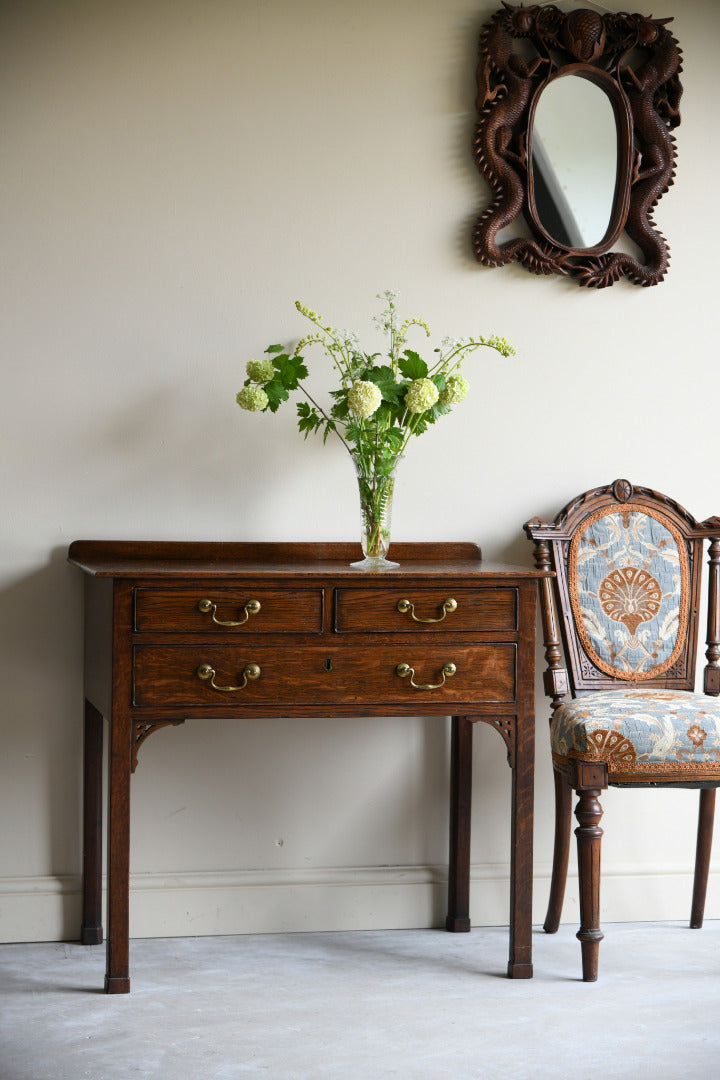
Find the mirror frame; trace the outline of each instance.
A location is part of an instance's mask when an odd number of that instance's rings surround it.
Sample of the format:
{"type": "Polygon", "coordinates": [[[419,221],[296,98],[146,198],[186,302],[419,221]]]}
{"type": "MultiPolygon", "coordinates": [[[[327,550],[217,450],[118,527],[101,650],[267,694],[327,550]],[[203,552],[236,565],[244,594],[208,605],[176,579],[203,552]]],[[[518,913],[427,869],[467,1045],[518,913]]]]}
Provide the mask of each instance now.
{"type": "Polygon", "coordinates": [[[588,287],[603,288],[622,278],[646,287],[663,280],[669,264],[669,247],[652,222],[653,209],[675,179],[675,141],[672,130],[679,125],[681,49],[665,25],[673,19],[654,19],[638,14],[603,14],[582,7],[565,13],[553,5],[518,6],[503,1],[503,7],[483,26],[480,37],[477,108],[480,115],[474,141],[474,157],[493,194],[493,201],[474,224],[473,248],[478,261],[493,268],[516,260],[536,274],[563,274],[588,287]],[[615,116],[617,135],[617,173],[611,218],[603,240],[591,248],[569,248],[550,237],[540,224],[535,206],[531,166],[533,119],[541,93],[548,83],[569,74],[589,79],[606,91],[615,116]],[[498,242],[498,233],[522,214],[533,235],[498,242]],[[624,230],[644,261],[625,251],[610,251],[624,230]]]}
{"type": "Polygon", "coordinates": [[[553,237],[542,224],[537,208],[535,196],[535,167],[533,163],[533,136],[535,132],[535,113],[544,92],[551,84],[570,76],[584,78],[606,93],[614,120],[617,139],[616,174],[612,206],[607,225],[599,242],[583,249],[587,255],[605,253],[617,240],[622,232],[629,208],[630,192],[632,137],[632,121],[625,100],[620,96],[614,79],[604,71],[589,68],[585,63],[568,65],[545,81],[540,91],[535,95],[529,110],[527,145],[527,213],[535,232],[548,244],[567,251],[580,250],[553,237]]]}

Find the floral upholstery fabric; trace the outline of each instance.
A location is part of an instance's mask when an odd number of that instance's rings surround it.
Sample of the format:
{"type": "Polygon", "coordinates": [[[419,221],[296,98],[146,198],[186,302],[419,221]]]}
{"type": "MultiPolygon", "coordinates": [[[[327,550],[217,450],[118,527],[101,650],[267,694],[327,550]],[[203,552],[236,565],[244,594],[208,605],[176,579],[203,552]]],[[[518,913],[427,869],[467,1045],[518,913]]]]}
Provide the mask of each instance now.
{"type": "Polygon", "coordinates": [[[562,703],[552,719],[551,735],[553,756],[561,763],[574,759],[607,761],[610,770],[630,775],[645,772],[682,771],[682,767],[715,764],[720,768],[720,698],[683,691],[622,687],[617,689],[597,692],[562,703]]]}
{"type": "Polygon", "coordinates": [[[651,515],[644,509],[628,503],[620,510],[609,512],[603,509],[590,518],[583,531],[576,534],[570,546],[568,572],[571,601],[580,639],[591,662],[603,672],[617,678],[633,681],[654,678],[671,668],[683,647],[687,631],[689,574],[688,557],[682,538],[667,520],[651,515]]]}

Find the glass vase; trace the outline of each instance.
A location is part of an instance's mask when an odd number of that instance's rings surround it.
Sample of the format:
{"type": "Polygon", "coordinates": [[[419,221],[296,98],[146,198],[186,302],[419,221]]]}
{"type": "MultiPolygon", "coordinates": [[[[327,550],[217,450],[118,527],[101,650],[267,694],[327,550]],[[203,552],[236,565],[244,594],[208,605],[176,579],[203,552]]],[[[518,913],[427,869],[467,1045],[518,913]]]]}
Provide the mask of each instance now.
{"type": "Polygon", "coordinates": [[[390,543],[391,517],[397,467],[401,459],[399,457],[379,470],[373,462],[368,463],[353,457],[357,476],[361,518],[361,543],[364,559],[351,564],[353,568],[369,571],[383,571],[396,568],[400,565],[387,559],[390,543]]]}

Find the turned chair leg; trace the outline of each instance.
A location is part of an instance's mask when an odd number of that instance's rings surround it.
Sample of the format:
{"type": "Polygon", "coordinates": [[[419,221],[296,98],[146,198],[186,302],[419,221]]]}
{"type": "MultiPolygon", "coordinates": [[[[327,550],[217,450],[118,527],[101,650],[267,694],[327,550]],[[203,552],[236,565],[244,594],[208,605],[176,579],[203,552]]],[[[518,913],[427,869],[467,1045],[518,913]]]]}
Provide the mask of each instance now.
{"type": "Polygon", "coordinates": [[[572,790],[564,774],[555,769],[554,775],[555,789],[555,836],[550,894],[548,908],[544,926],[545,933],[557,933],[561,917],[565,892],[569,860],[572,805],[572,790]]]}
{"type": "Polygon", "coordinates": [[[599,921],[600,891],[600,863],[602,830],[599,824],[602,816],[602,809],[599,801],[600,789],[578,790],[579,799],[575,812],[579,824],[575,832],[577,839],[580,895],[580,929],[576,935],[581,943],[583,981],[592,982],[597,981],[598,971],[599,943],[603,938],[599,921]]]}
{"type": "Polygon", "coordinates": [[[690,928],[702,928],[703,921],[712,844],[716,789],[701,789],[700,796],[694,883],[690,923],[690,928]]]}

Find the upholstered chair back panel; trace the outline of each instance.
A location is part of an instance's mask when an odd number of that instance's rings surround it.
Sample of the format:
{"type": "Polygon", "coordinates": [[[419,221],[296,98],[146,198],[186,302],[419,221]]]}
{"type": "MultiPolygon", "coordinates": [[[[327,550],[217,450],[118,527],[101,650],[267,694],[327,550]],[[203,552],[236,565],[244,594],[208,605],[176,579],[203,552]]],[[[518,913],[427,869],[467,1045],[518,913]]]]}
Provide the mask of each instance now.
{"type": "Polygon", "coordinates": [[[577,531],[570,542],[568,564],[568,588],[578,636],[589,659],[599,670],[612,677],[636,682],[659,677],[675,663],[686,642],[690,601],[690,581],[688,555],[684,540],[670,520],[641,506],[628,503],[621,508],[597,510],[577,531]]]}

